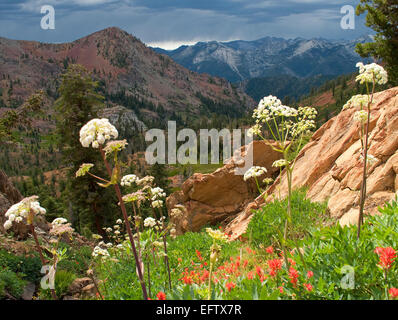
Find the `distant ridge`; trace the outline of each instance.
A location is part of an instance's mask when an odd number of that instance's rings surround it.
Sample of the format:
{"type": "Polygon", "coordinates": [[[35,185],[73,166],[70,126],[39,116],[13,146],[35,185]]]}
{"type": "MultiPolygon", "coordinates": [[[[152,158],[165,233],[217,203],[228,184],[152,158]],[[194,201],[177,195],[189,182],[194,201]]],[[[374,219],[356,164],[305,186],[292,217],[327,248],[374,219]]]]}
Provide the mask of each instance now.
{"type": "Polygon", "coordinates": [[[254,78],[287,75],[302,78],[318,75],[336,76],[354,71],[356,62],[362,58],[355,52],[355,44],[374,41],[371,35],[367,35],[354,40],[328,40],[321,38],[305,39],[301,38],[289,39],[274,37],[266,37],[252,41],[237,40],[228,42],[219,42],[215,41],[201,42],[191,46],[182,46],[174,50],[153,49],[158,52],[169,55],[176,62],[195,72],[206,73],[224,78],[232,82],[238,82],[254,78]]]}

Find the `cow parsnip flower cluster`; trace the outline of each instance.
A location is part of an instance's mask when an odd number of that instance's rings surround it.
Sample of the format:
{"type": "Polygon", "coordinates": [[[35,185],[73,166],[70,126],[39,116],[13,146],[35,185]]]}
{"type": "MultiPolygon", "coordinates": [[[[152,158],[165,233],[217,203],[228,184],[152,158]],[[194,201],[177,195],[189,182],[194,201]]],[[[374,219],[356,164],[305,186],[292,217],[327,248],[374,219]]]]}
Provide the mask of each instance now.
{"type": "Polygon", "coordinates": [[[153,200],[151,204],[153,208],[161,208],[163,205],[163,200],[155,200],[154,202],[153,200]]]}
{"type": "Polygon", "coordinates": [[[110,256],[110,255],[107,249],[104,249],[99,246],[96,246],[93,251],[92,254],[93,257],[97,257],[99,256],[103,258],[111,257],[110,256]]]}
{"type": "Polygon", "coordinates": [[[146,201],[145,193],[141,190],[138,190],[138,191],[125,195],[122,197],[123,201],[127,203],[132,202],[137,202],[137,203],[139,207],[142,202],[146,201]]]}
{"type": "Polygon", "coordinates": [[[258,166],[254,166],[249,169],[248,169],[244,175],[244,181],[246,181],[250,179],[251,178],[255,178],[267,173],[267,169],[264,167],[258,166]]]}
{"type": "Polygon", "coordinates": [[[166,194],[163,189],[159,187],[155,187],[150,189],[150,195],[152,196],[151,200],[154,201],[159,199],[167,197],[166,196],[166,194]]]}
{"type": "Polygon", "coordinates": [[[88,147],[99,148],[99,146],[104,144],[108,140],[112,138],[118,138],[118,132],[116,128],[110,123],[108,119],[104,118],[102,119],[94,119],[90,120],[87,124],[82,127],[80,131],[80,142],[83,147],[88,147]]]}
{"type": "Polygon", "coordinates": [[[61,218],[57,218],[52,221],[52,224],[55,225],[60,225],[68,223],[67,219],[60,217],[61,218]]]}
{"type": "Polygon", "coordinates": [[[137,176],[133,174],[129,174],[122,177],[121,182],[121,186],[123,186],[130,187],[133,183],[137,182],[138,178],[137,176]]]}
{"type": "Polygon", "coordinates": [[[29,225],[33,223],[29,217],[31,213],[35,215],[42,215],[46,214],[46,209],[40,206],[40,204],[37,200],[39,196],[34,196],[25,198],[18,203],[13,205],[9,208],[5,214],[5,216],[7,219],[4,224],[5,231],[11,228],[13,223],[19,223],[24,222],[29,225]]]}
{"type": "Polygon", "coordinates": [[[142,178],[137,180],[136,183],[139,186],[151,186],[153,183],[155,178],[152,176],[146,176],[142,178]]]}
{"type": "Polygon", "coordinates": [[[367,122],[368,118],[368,112],[364,110],[361,110],[354,113],[354,120],[363,124],[365,124],[367,122]]]}
{"type": "Polygon", "coordinates": [[[121,140],[109,141],[104,148],[105,154],[108,155],[114,153],[116,153],[125,149],[128,144],[126,140],[124,139],[125,140],[121,140]]]}
{"type": "Polygon", "coordinates": [[[147,227],[151,228],[155,226],[157,222],[156,221],[154,218],[150,217],[149,217],[145,219],[144,222],[144,226],[147,227]]]}
{"type": "Polygon", "coordinates": [[[388,75],[384,68],[381,66],[375,63],[373,63],[365,65],[361,62],[359,62],[355,66],[359,68],[359,74],[356,78],[356,81],[362,83],[360,84],[367,83],[373,83],[382,85],[387,83],[388,79],[388,75]]]}
{"type": "Polygon", "coordinates": [[[288,165],[288,161],[284,159],[280,159],[275,161],[274,161],[272,165],[272,167],[283,167],[287,165],[288,165]]]}
{"type": "Polygon", "coordinates": [[[292,139],[302,134],[307,133],[315,128],[316,126],[314,119],[316,118],[317,112],[315,108],[309,107],[300,107],[297,109],[283,105],[281,101],[276,97],[271,95],[263,98],[258,105],[258,106],[253,112],[253,117],[256,121],[255,125],[250,128],[248,132],[249,135],[257,135],[261,136],[261,132],[262,124],[266,124],[272,135],[275,140],[285,140],[289,137],[292,139]]]}
{"type": "Polygon", "coordinates": [[[352,107],[354,108],[358,107],[361,109],[367,106],[370,100],[368,95],[364,95],[360,94],[359,95],[355,95],[349,99],[345,105],[343,107],[343,111],[352,107]]]}
{"type": "Polygon", "coordinates": [[[67,234],[70,236],[73,234],[74,230],[65,218],[56,218],[51,224],[52,227],[51,228],[48,234],[59,237],[65,234],[67,234]]]}
{"type": "Polygon", "coordinates": [[[181,218],[183,216],[184,212],[187,209],[182,205],[177,205],[172,209],[170,211],[170,216],[171,218],[176,220],[181,218]]]}
{"type": "Polygon", "coordinates": [[[287,118],[290,117],[294,117],[298,115],[298,111],[296,109],[283,105],[281,101],[276,97],[271,95],[261,99],[259,103],[257,108],[253,112],[253,118],[255,118],[257,123],[262,122],[267,122],[272,120],[278,117],[283,117],[287,118]]]}

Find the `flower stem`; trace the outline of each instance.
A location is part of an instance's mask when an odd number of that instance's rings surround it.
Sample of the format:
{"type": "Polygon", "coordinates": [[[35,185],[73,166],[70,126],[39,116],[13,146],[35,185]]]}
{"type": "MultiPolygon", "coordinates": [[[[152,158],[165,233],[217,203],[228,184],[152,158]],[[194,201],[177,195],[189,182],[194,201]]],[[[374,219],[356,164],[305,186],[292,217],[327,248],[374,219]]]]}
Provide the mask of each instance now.
{"type": "MultiPolygon", "coordinates": [[[[148,297],[141,267],[141,262],[138,256],[134,241],[133,235],[131,229],[127,214],[127,213],[120,189],[119,184],[114,184],[114,188],[119,201],[124,220],[125,220],[126,230],[127,231],[132,248],[136,264],[138,274],[140,282],[142,289],[144,300],[148,300],[148,297]]],[[[111,178],[112,176],[112,171],[101,146],[99,149],[104,162],[108,173],[111,178]]]]}
{"type": "MultiPolygon", "coordinates": [[[[33,223],[31,223],[30,226],[30,230],[34,238],[36,246],[38,252],[43,266],[47,264],[47,263],[43,256],[40,244],[38,240],[37,234],[36,234],[33,223]]],[[[54,300],[58,300],[56,293],[54,289],[50,289],[51,295],[53,299],[54,300]]]]}

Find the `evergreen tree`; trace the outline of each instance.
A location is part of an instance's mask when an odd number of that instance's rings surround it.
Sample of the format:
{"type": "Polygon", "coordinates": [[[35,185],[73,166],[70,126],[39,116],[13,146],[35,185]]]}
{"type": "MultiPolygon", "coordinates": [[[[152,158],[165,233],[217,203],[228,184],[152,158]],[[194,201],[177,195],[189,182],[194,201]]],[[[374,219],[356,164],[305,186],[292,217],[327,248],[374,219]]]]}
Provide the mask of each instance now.
{"type": "Polygon", "coordinates": [[[90,148],[83,148],[79,140],[79,134],[81,127],[93,118],[98,118],[98,114],[103,108],[103,96],[96,93],[98,83],[94,81],[89,73],[83,66],[71,64],[62,78],[61,84],[59,90],[60,98],[55,102],[56,112],[56,125],[57,143],[62,154],[63,163],[68,166],[66,190],[65,190],[72,205],[73,220],[75,221],[74,226],[79,231],[90,229],[95,231],[96,233],[103,234],[102,228],[107,218],[115,212],[113,204],[117,202],[110,191],[102,188],[91,178],[87,176],[76,178],[75,174],[79,167],[83,163],[93,163],[95,166],[94,171],[104,172],[102,162],[100,158],[99,152],[95,152],[90,148]]]}
{"type": "Polygon", "coordinates": [[[372,56],[377,59],[382,59],[388,72],[389,78],[389,84],[398,85],[398,5],[397,0],[360,0],[356,10],[356,14],[359,15],[367,11],[366,21],[366,25],[377,32],[373,43],[357,44],[357,52],[363,57],[367,57],[372,56]]]}
{"type": "Polygon", "coordinates": [[[170,193],[169,185],[170,181],[168,179],[166,168],[164,164],[163,164],[156,163],[152,165],[148,171],[149,175],[153,176],[155,179],[154,181],[156,185],[157,186],[161,188],[168,194],[170,193]]]}

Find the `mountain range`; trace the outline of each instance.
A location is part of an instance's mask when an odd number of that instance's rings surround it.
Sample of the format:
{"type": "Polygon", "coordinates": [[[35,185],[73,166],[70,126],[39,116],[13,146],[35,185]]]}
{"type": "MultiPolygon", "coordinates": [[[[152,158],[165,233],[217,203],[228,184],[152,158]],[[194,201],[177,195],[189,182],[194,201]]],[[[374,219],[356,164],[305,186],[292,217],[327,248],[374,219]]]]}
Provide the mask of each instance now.
{"type": "Polygon", "coordinates": [[[157,53],[130,34],[116,27],[110,27],[69,43],[53,44],[0,38],[0,108],[16,108],[35,90],[44,89],[51,98],[56,99],[61,75],[71,63],[81,64],[93,73],[93,77],[100,82],[100,89],[107,99],[107,104],[111,106],[121,105],[140,113],[143,118],[164,120],[165,114],[180,113],[194,115],[217,113],[233,113],[239,115],[252,106],[254,102],[251,98],[224,79],[190,71],[166,56],[157,53]]]}
{"type": "Polygon", "coordinates": [[[328,40],[320,38],[308,39],[299,38],[291,39],[286,39],[274,37],[266,37],[253,41],[245,41],[241,40],[228,42],[219,42],[215,41],[205,42],[200,42],[190,46],[182,46],[174,50],[165,50],[158,48],[154,48],[155,51],[169,56],[176,62],[193,71],[201,73],[207,73],[214,76],[222,77],[232,82],[240,82],[248,79],[286,75],[303,78],[319,75],[335,76],[355,71],[355,65],[361,58],[355,51],[356,43],[372,42],[373,38],[367,35],[355,40],[328,40]]]}

